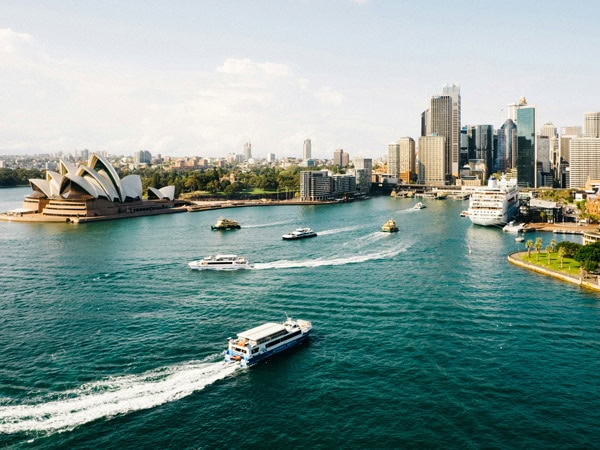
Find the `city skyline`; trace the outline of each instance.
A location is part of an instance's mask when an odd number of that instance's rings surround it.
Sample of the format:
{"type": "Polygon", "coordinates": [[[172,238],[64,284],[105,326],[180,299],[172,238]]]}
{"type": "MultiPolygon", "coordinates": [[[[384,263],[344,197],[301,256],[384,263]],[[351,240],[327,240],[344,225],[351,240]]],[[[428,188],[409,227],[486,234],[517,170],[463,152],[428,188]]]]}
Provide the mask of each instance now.
{"type": "Polygon", "coordinates": [[[599,110],[600,88],[594,78],[600,68],[590,55],[594,54],[596,2],[583,2],[567,10],[563,2],[544,2],[544,7],[516,2],[467,4],[433,1],[417,4],[395,2],[338,0],[324,4],[315,1],[270,3],[262,2],[143,4],[139,2],[66,3],[62,2],[25,3],[9,0],[3,4],[3,19],[0,23],[0,81],[5,89],[0,108],[0,155],[86,150],[128,155],[140,150],[174,156],[199,155],[213,157],[243,152],[245,142],[253,142],[252,153],[262,159],[272,152],[278,157],[302,155],[304,139],[310,139],[313,158],[329,158],[340,147],[354,158],[385,156],[388,144],[408,135],[416,140],[420,134],[420,115],[445,85],[460,86],[462,125],[492,124],[498,130],[508,117],[507,106],[523,96],[536,107],[537,125],[551,122],[558,128],[583,125],[584,114],[599,110]]]}

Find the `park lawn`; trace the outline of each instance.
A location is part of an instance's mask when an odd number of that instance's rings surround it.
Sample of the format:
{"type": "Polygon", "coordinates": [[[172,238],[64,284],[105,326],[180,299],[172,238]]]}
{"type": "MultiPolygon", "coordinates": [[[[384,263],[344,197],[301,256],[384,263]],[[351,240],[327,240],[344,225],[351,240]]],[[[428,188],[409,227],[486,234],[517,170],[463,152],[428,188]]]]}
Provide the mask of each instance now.
{"type": "Polygon", "coordinates": [[[522,261],[548,269],[564,273],[574,277],[579,277],[580,263],[574,259],[565,257],[563,259],[563,267],[561,268],[560,258],[558,257],[558,253],[554,252],[550,252],[550,263],[548,263],[548,252],[540,251],[539,255],[535,250],[532,250],[530,256],[528,256],[527,252],[520,252],[517,257],[522,261]]]}

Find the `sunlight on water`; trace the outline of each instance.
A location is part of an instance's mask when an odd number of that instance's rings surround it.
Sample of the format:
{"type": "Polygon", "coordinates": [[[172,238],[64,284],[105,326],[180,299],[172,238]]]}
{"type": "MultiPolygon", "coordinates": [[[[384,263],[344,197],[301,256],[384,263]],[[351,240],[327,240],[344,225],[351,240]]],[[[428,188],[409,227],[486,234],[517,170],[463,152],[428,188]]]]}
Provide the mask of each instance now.
{"type": "Polygon", "coordinates": [[[240,366],[223,362],[190,362],[185,364],[160,368],[142,374],[112,378],[84,385],[75,390],[56,393],[37,403],[6,406],[0,406],[0,433],[14,433],[32,431],[52,432],[69,430],[75,427],[95,420],[146,409],[180,399],[234,373],[240,366]]]}

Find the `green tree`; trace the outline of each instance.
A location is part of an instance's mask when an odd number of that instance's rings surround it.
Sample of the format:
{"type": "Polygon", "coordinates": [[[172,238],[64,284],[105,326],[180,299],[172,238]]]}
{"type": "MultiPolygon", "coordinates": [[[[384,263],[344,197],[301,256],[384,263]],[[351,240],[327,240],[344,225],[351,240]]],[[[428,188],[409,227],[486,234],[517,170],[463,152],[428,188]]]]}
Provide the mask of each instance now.
{"type": "Polygon", "coordinates": [[[547,245],[545,249],[547,254],[548,264],[549,265],[550,265],[551,259],[552,247],[551,245],[547,245]]]}
{"type": "Polygon", "coordinates": [[[539,261],[539,257],[540,251],[543,246],[543,242],[541,237],[537,237],[535,241],[534,247],[536,251],[537,256],[537,260],[539,261]]]}
{"type": "Polygon", "coordinates": [[[564,256],[570,258],[574,258],[574,257],[576,253],[582,246],[583,245],[573,242],[567,241],[563,241],[557,244],[557,248],[559,251],[562,247],[564,250],[564,256]]]}
{"type": "Polygon", "coordinates": [[[526,247],[528,251],[528,258],[530,258],[531,248],[532,250],[533,245],[533,241],[531,240],[527,240],[526,243],[526,247]]]}
{"type": "Polygon", "coordinates": [[[560,267],[562,270],[563,266],[563,261],[566,253],[566,249],[563,247],[559,247],[558,250],[558,255],[560,259],[560,267]]]}
{"type": "Polygon", "coordinates": [[[550,241],[550,245],[552,249],[552,252],[554,252],[556,248],[556,241],[557,240],[553,239],[550,241]]]}

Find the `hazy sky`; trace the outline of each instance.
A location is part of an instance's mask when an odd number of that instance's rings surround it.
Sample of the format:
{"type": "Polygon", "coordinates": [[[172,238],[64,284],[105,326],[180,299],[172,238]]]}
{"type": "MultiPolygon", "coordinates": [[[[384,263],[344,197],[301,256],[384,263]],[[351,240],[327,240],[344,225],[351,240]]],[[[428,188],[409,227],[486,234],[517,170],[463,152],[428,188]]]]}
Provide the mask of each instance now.
{"type": "Polygon", "coordinates": [[[537,125],[552,121],[557,126],[582,125],[584,112],[600,110],[600,1],[484,0],[281,0],[215,1],[55,0],[40,1],[2,0],[0,7],[0,154],[43,153],[86,149],[129,155],[140,148],[164,155],[222,156],[243,152],[244,142],[251,141],[254,156],[301,156],[304,138],[312,138],[313,157],[331,157],[337,147],[354,156],[377,158],[387,153],[387,144],[404,136],[419,137],[421,112],[428,108],[429,99],[447,84],[461,85],[462,124],[491,124],[498,128],[506,118],[506,105],[524,97],[537,108],[537,125]]]}

